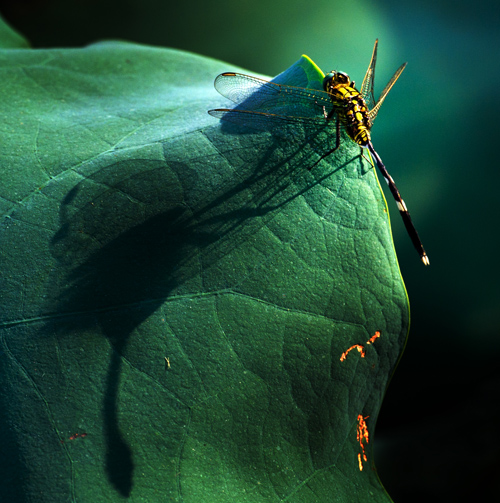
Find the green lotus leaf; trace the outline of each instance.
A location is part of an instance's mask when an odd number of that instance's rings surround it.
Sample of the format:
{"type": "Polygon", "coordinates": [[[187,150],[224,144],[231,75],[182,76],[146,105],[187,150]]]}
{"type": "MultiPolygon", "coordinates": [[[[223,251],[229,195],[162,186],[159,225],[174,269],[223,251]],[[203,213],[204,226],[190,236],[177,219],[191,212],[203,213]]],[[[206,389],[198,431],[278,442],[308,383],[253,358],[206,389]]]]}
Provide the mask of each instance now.
{"type": "MultiPolygon", "coordinates": [[[[1,317],[0,326],[2,473],[1,501],[74,502],[114,501],[149,502],[390,502],[377,476],[373,456],[374,427],[387,384],[404,347],[409,323],[408,301],[394,252],[386,204],[373,169],[352,142],[344,141],[341,148],[309,170],[317,154],[312,143],[299,143],[237,124],[221,125],[206,110],[230,105],[212,88],[215,75],[236,68],[189,53],[119,42],[98,43],[81,49],[31,49],[3,26],[1,115],[0,256],[1,317]]],[[[322,75],[305,56],[278,78],[291,85],[319,87],[322,75]]]]}

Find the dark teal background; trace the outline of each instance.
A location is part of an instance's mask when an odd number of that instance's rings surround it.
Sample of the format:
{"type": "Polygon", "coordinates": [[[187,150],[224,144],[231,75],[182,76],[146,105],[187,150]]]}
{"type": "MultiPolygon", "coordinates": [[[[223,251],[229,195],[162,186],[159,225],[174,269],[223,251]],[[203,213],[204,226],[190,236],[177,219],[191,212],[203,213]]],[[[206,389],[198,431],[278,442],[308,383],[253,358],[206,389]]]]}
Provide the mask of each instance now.
{"type": "Polygon", "coordinates": [[[379,37],[379,54],[375,86],[378,93],[401,63],[408,60],[408,66],[382,108],[372,132],[374,144],[394,178],[408,205],[432,263],[427,269],[418,260],[389,193],[387,197],[392,217],[395,242],[412,309],[412,326],[407,350],[391,384],[377,426],[377,463],[382,480],[395,502],[432,501],[492,501],[498,498],[494,484],[500,468],[492,435],[499,412],[500,300],[498,246],[498,190],[500,174],[497,150],[500,117],[499,8],[497,2],[373,1],[349,0],[305,2],[297,0],[199,1],[177,3],[155,0],[23,1],[0,1],[0,13],[36,47],[80,46],[97,40],[115,38],[182,49],[228,61],[256,73],[275,75],[288,67],[305,52],[325,71],[344,70],[360,84],[367,66],[375,38],[379,37]]]}

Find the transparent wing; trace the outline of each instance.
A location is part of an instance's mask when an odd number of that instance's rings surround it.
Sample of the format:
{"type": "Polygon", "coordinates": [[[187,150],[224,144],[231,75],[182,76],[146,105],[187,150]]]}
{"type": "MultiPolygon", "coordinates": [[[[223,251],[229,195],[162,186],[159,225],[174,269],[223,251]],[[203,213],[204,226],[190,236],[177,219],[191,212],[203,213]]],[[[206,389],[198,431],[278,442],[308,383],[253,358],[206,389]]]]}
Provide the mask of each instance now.
{"type": "Polygon", "coordinates": [[[360,92],[366,103],[369,108],[375,104],[374,92],[373,91],[374,87],[375,69],[376,64],[378,43],[378,39],[376,39],[374,46],[370,63],[364,78],[362,84],[360,92]]]}
{"type": "Polygon", "coordinates": [[[293,133],[293,125],[300,125],[305,130],[306,134],[310,134],[321,131],[329,127],[336,128],[336,121],[332,119],[327,119],[323,116],[317,117],[306,117],[292,116],[245,110],[235,109],[214,109],[207,111],[211,116],[238,124],[245,125],[256,129],[269,131],[276,134],[288,136],[293,133]],[[292,125],[292,130],[288,127],[292,125]]]}
{"type": "Polygon", "coordinates": [[[323,116],[319,117],[305,117],[291,116],[244,110],[237,109],[213,109],[208,112],[213,117],[255,129],[267,131],[274,135],[297,144],[308,144],[320,157],[316,163],[338,148],[341,129],[337,116],[327,119],[323,116]]]}
{"type": "Polygon", "coordinates": [[[369,117],[372,124],[375,119],[381,106],[387,95],[392,88],[399,77],[405,68],[408,63],[403,63],[398,69],[388,83],[382,92],[375,105],[369,112],[369,117]]]}
{"type": "Polygon", "coordinates": [[[272,83],[259,78],[237,73],[225,73],[218,76],[215,81],[215,87],[221,94],[237,104],[234,109],[213,109],[208,112],[213,117],[254,129],[268,131],[272,134],[293,142],[307,144],[323,158],[338,148],[342,126],[339,120],[340,107],[334,104],[328,94],[322,91],[272,83]]]}
{"type": "Polygon", "coordinates": [[[332,102],[327,93],[323,91],[278,84],[255,77],[237,73],[223,73],[215,79],[214,86],[218,92],[238,105],[244,110],[283,115],[290,117],[324,117],[325,109],[329,112],[332,107],[332,102]]]}

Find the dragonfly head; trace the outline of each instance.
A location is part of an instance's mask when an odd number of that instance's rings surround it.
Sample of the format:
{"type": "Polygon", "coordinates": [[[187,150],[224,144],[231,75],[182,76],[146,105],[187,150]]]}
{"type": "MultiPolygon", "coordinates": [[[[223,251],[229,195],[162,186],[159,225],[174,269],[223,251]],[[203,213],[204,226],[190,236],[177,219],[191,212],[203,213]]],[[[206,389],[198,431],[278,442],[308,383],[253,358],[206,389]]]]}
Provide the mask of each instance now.
{"type": "Polygon", "coordinates": [[[323,86],[324,90],[328,92],[330,89],[341,86],[350,86],[352,83],[349,76],[344,72],[332,71],[324,77],[323,86]]]}

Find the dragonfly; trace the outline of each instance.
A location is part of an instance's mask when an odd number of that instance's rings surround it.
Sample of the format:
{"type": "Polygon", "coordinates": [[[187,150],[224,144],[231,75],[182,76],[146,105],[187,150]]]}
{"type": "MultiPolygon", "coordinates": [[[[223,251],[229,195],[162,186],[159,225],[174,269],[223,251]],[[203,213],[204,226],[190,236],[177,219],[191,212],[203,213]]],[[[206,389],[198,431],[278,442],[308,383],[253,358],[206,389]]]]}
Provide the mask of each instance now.
{"type": "Polygon", "coordinates": [[[359,91],[347,73],[333,70],[324,77],[323,84],[324,91],[281,84],[248,75],[231,72],[225,72],[216,77],[214,84],[216,90],[223,96],[237,104],[236,108],[220,108],[207,111],[213,117],[248,126],[255,129],[267,129],[280,136],[284,127],[298,125],[311,134],[318,133],[328,128],[329,134],[335,130],[335,146],[325,151],[309,169],[334,152],[341,145],[341,132],[345,131],[349,139],[359,145],[362,153],[366,149],[384,178],[395,201],[409,236],[424,265],[430,265],[429,258],[424,248],[406,205],[393,179],[373,146],[371,139],[371,128],[385,98],[406,67],[406,62],[399,67],[383,90],[377,101],[374,97],[374,80],[378,43],[378,38],[374,45],[370,63],[359,91]]]}

